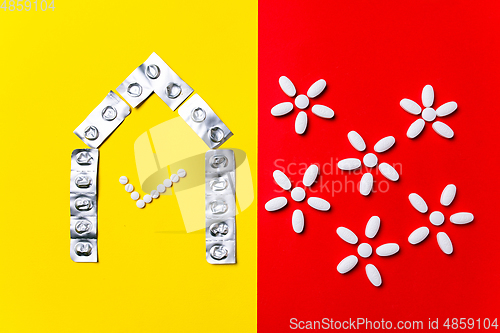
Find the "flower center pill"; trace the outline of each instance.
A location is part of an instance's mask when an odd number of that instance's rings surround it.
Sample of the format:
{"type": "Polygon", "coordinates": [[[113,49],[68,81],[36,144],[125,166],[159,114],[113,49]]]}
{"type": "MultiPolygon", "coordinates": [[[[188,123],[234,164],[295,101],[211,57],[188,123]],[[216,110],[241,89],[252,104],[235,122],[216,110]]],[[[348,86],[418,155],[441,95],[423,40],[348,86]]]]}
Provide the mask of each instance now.
{"type": "Polygon", "coordinates": [[[166,92],[167,96],[171,99],[175,99],[176,98],[181,94],[182,90],[182,89],[178,84],[171,82],[166,88],[166,92]]]}
{"type": "Polygon", "coordinates": [[[115,119],[117,115],[117,112],[115,108],[111,106],[107,106],[107,107],[103,109],[102,113],[102,117],[104,120],[111,121],[115,119]]]}
{"type": "Polygon", "coordinates": [[[139,97],[142,93],[143,88],[142,87],[139,83],[133,83],[128,86],[127,91],[128,94],[133,97],[139,97]]]}
{"type": "Polygon", "coordinates": [[[152,65],[148,65],[146,71],[146,75],[151,79],[155,79],[159,77],[160,75],[160,69],[157,65],[153,64],[152,65]]]}
{"type": "Polygon", "coordinates": [[[210,254],[212,258],[216,260],[220,260],[225,259],[228,255],[228,251],[224,246],[220,245],[214,245],[210,250],[210,254]]]}

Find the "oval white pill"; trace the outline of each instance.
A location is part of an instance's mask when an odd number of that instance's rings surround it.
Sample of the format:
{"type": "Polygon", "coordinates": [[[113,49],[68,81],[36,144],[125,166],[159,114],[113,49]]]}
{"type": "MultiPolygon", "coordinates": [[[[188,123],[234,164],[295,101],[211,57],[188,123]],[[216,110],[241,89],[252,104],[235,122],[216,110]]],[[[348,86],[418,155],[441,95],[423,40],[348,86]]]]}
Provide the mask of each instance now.
{"type": "Polygon", "coordinates": [[[180,179],[178,175],[176,174],[172,174],[170,178],[170,180],[174,183],[180,182],[179,181],[180,179]]]}
{"type": "Polygon", "coordinates": [[[409,99],[405,99],[407,98],[400,100],[400,106],[406,111],[414,115],[418,115],[420,114],[422,110],[420,106],[415,102],[409,99]]]}
{"type": "Polygon", "coordinates": [[[380,227],[380,218],[377,216],[372,216],[367,223],[365,230],[365,236],[371,239],[375,237],[380,227]]]}
{"type": "Polygon", "coordinates": [[[473,214],[465,212],[460,212],[462,213],[458,213],[451,215],[450,220],[452,223],[457,224],[466,224],[471,222],[475,219],[474,218],[473,214]]]}
{"type": "Polygon", "coordinates": [[[152,201],[152,196],[148,194],[147,194],[143,197],[143,201],[146,203],[151,203],[152,201]]]}
{"type": "Polygon", "coordinates": [[[290,79],[285,76],[281,76],[279,79],[279,84],[284,93],[290,97],[294,97],[296,93],[296,89],[294,85],[290,79]]]}
{"type": "Polygon", "coordinates": [[[448,102],[440,106],[436,111],[437,116],[439,117],[443,117],[448,115],[452,113],[456,110],[458,106],[456,102],[452,101],[453,102],[448,102]]]}
{"type": "Polygon", "coordinates": [[[449,206],[453,201],[455,197],[456,193],[456,186],[453,184],[448,184],[444,189],[441,195],[440,202],[443,206],[449,206]]]}
{"type": "Polygon", "coordinates": [[[165,185],[161,184],[160,183],[157,187],[157,191],[160,193],[164,193],[166,190],[166,189],[165,185]]]}
{"type": "Polygon", "coordinates": [[[432,108],[425,108],[422,113],[422,117],[425,121],[430,122],[434,121],[436,117],[436,113],[434,109],[432,108]]]}
{"type": "Polygon", "coordinates": [[[372,168],[376,166],[378,162],[378,159],[376,155],[372,153],[367,153],[363,158],[363,162],[365,166],[372,168]]]}
{"type": "Polygon", "coordinates": [[[293,229],[296,233],[300,233],[303,231],[304,227],[304,216],[302,211],[298,209],[296,210],[295,210],[292,216],[292,223],[293,229]]]}
{"type": "Polygon", "coordinates": [[[443,224],[445,219],[444,214],[438,211],[435,211],[430,214],[429,219],[432,224],[436,226],[439,226],[443,224]]]}
{"type": "Polygon", "coordinates": [[[355,244],[358,242],[358,238],[350,229],[343,227],[338,227],[336,231],[339,237],[345,241],[346,242],[351,244],[355,244]]]}
{"type": "Polygon", "coordinates": [[[170,188],[171,187],[173,183],[172,180],[168,179],[165,179],[163,183],[163,184],[166,188],[170,188]]]}
{"type": "Polygon", "coordinates": [[[290,190],[291,188],[291,183],[289,179],[283,172],[279,170],[275,170],[273,173],[273,177],[275,181],[279,186],[285,190],[290,190]]]}
{"type": "Polygon", "coordinates": [[[354,268],[358,262],[358,258],[354,255],[351,255],[345,258],[338,264],[337,269],[339,273],[344,274],[348,272],[354,268]]]}
{"type": "Polygon", "coordinates": [[[348,139],[351,144],[356,150],[360,151],[360,152],[365,150],[366,149],[366,145],[363,139],[358,133],[354,131],[350,131],[348,134],[348,139]]]}
{"type": "Polygon", "coordinates": [[[434,91],[432,86],[431,85],[427,85],[423,88],[422,93],[422,103],[424,107],[428,108],[432,106],[434,101],[434,91]]]}
{"type": "Polygon", "coordinates": [[[360,185],[359,189],[360,193],[364,196],[366,196],[370,194],[373,187],[373,175],[370,173],[365,173],[362,177],[360,181],[360,185]]]}
{"type": "Polygon", "coordinates": [[[304,174],[303,179],[303,184],[306,186],[311,186],[315,181],[319,172],[319,168],[317,165],[313,164],[311,165],[310,165],[304,174]]]}
{"type": "Polygon", "coordinates": [[[409,243],[415,245],[421,242],[426,239],[429,234],[429,229],[426,227],[420,227],[412,232],[408,238],[409,243]]]}
{"type": "Polygon", "coordinates": [[[131,193],[131,199],[136,200],[138,200],[140,196],[138,192],[135,191],[131,193]]]}
{"type": "Polygon", "coordinates": [[[359,245],[357,250],[359,255],[364,258],[367,258],[371,256],[372,252],[372,247],[367,243],[363,243],[359,245]]]}
{"type": "Polygon", "coordinates": [[[411,124],[409,128],[408,127],[407,136],[408,138],[412,139],[416,137],[421,133],[425,126],[425,122],[423,119],[419,118],[411,124]]]}
{"type": "Polygon", "coordinates": [[[379,287],[382,283],[382,279],[380,274],[377,268],[372,264],[367,264],[365,268],[365,271],[367,276],[369,280],[374,286],[379,287]]]}
{"type": "Polygon", "coordinates": [[[270,212],[279,210],[280,209],[287,205],[287,199],[284,197],[277,197],[268,201],[265,205],[265,209],[270,212]]]}
{"type": "Polygon", "coordinates": [[[181,178],[187,177],[186,176],[187,174],[185,170],[184,169],[180,169],[177,171],[177,175],[181,178]]]}
{"type": "Polygon", "coordinates": [[[306,95],[300,94],[302,95],[298,95],[295,99],[295,105],[300,109],[306,109],[309,105],[309,100],[306,95]]]}
{"type": "Polygon", "coordinates": [[[294,201],[299,202],[303,201],[304,200],[306,195],[305,190],[299,187],[295,187],[291,192],[291,196],[294,201]]]}
{"type": "Polygon", "coordinates": [[[390,256],[396,254],[399,250],[399,245],[395,243],[386,243],[388,244],[384,244],[378,247],[376,250],[377,255],[382,256],[390,256]]]}
{"type": "Polygon", "coordinates": [[[307,120],[307,115],[304,111],[300,111],[302,112],[299,112],[296,118],[295,125],[295,130],[297,134],[303,134],[305,131],[307,127],[308,119],[307,120]]]}
{"type": "Polygon", "coordinates": [[[377,153],[381,153],[386,151],[390,149],[394,144],[395,143],[395,139],[393,136],[389,136],[380,140],[375,144],[374,149],[377,153]]]}
{"type": "Polygon", "coordinates": [[[338,162],[338,168],[342,170],[348,171],[355,170],[361,167],[361,162],[359,159],[353,158],[347,158],[338,162]]]}
{"type": "Polygon", "coordinates": [[[386,163],[381,163],[378,168],[379,168],[379,170],[383,176],[392,181],[396,181],[399,179],[399,175],[395,169],[390,165],[386,163]]]}
{"type": "Polygon", "coordinates": [[[312,113],[322,118],[327,118],[325,119],[333,118],[334,116],[334,111],[328,107],[327,106],[319,105],[314,105],[312,108],[312,113]]]}
{"type": "Polygon", "coordinates": [[[321,198],[315,197],[310,197],[307,202],[311,207],[317,210],[324,211],[328,211],[330,208],[331,207],[329,202],[321,198]]]}
{"type": "Polygon", "coordinates": [[[125,176],[121,176],[119,179],[120,184],[125,185],[128,183],[128,178],[125,176]]]}
{"type": "Polygon", "coordinates": [[[411,193],[408,198],[413,207],[418,211],[422,213],[426,213],[428,211],[428,207],[426,203],[422,197],[415,193],[411,193]]]}
{"type": "Polygon", "coordinates": [[[439,246],[444,253],[449,255],[450,254],[453,252],[453,246],[451,241],[447,234],[443,232],[439,232],[437,235],[437,241],[439,246]]]}
{"type": "Polygon", "coordinates": [[[271,110],[271,114],[274,116],[282,116],[288,113],[293,110],[293,104],[290,102],[284,102],[274,106],[271,110]]]}
{"type": "Polygon", "coordinates": [[[137,207],[141,209],[145,207],[145,202],[142,200],[138,200],[136,203],[137,207]]]}
{"type": "Polygon", "coordinates": [[[160,193],[156,190],[152,190],[151,193],[151,197],[155,199],[157,199],[159,197],[160,193]]]}
{"type": "Polygon", "coordinates": [[[127,184],[125,187],[126,192],[127,192],[131,193],[134,189],[134,186],[131,184],[127,184]]]}
{"type": "Polygon", "coordinates": [[[324,79],[320,79],[311,85],[307,92],[307,96],[311,98],[315,98],[316,97],[322,93],[326,86],[326,82],[324,79]]]}
{"type": "Polygon", "coordinates": [[[436,133],[445,138],[451,139],[452,137],[453,139],[454,134],[453,130],[447,125],[441,122],[437,121],[435,121],[432,125],[432,127],[435,131],[436,133]]]}

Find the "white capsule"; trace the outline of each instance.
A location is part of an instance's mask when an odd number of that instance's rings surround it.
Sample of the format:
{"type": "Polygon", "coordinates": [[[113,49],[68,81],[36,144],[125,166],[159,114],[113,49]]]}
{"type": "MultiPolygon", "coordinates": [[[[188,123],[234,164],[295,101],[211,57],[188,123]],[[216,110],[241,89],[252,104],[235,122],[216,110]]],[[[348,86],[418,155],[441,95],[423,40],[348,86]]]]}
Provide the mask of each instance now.
{"type": "Polygon", "coordinates": [[[372,153],[367,153],[363,158],[363,162],[366,167],[372,168],[376,166],[378,162],[378,159],[376,155],[372,153]]]}
{"type": "Polygon", "coordinates": [[[303,178],[303,182],[304,186],[311,186],[316,180],[317,176],[319,172],[319,168],[317,165],[313,164],[311,165],[310,165],[304,174],[303,178]]]}
{"type": "Polygon", "coordinates": [[[324,211],[328,211],[330,208],[331,207],[329,202],[321,198],[315,197],[310,197],[307,202],[311,207],[317,210],[324,211]]]}
{"type": "Polygon", "coordinates": [[[134,186],[131,184],[127,184],[125,187],[126,192],[127,192],[131,193],[134,189],[134,186]]]}
{"type": "Polygon", "coordinates": [[[166,190],[166,186],[163,184],[159,184],[157,187],[157,191],[160,193],[164,193],[166,190]]]}
{"type": "Polygon", "coordinates": [[[374,148],[375,152],[380,153],[384,152],[388,150],[393,146],[395,142],[395,138],[393,136],[389,136],[380,140],[375,144],[374,148]]]}
{"type": "Polygon", "coordinates": [[[143,201],[146,203],[151,203],[152,201],[152,196],[148,194],[147,194],[143,197],[143,201]]]}
{"type": "Polygon", "coordinates": [[[452,113],[456,110],[458,106],[456,102],[452,101],[453,102],[448,102],[440,106],[436,111],[437,116],[439,117],[443,117],[448,115],[452,113]]]}
{"type": "Polygon", "coordinates": [[[151,195],[152,198],[157,199],[159,196],[160,195],[158,191],[156,190],[152,190],[150,195],[151,195]]]}
{"type": "Polygon", "coordinates": [[[270,212],[279,210],[280,209],[287,205],[287,199],[284,197],[277,197],[268,201],[265,205],[265,209],[270,212]]]}
{"type": "Polygon", "coordinates": [[[326,106],[320,105],[314,105],[312,108],[312,113],[322,118],[327,118],[325,119],[333,118],[334,116],[334,111],[330,108],[326,106]]]}
{"type": "Polygon", "coordinates": [[[372,247],[367,243],[363,243],[359,245],[357,250],[359,255],[364,258],[367,258],[371,256],[372,252],[372,247]]]}
{"type": "Polygon", "coordinates": [[[423,119],[419,118],[411,124],[409,128],[408,127],[407,136],[408,138],[412,139],[416,137],[421,133],[425,126],[425,122],[423,119]]]}
{"type": "Polygon", "coordinates": [[[364,196],[368,196],[371,192],[373,187],[373,175],[370,173],[365,173],[362,177],[360,181],[360,185],[359,189],[360,193],[364,196]]]}
{"type": "Polygon", "coordinates": [[[390,256],[396,254],[399,250],[399,245],[395,243],[386,243],[388,244],[384,244],[378,247],[376,250],[377,255],[384,257],[386,256],[390,256]]]}
{"type": "Polygon", "coordinates": [[[425,108],[422,113],[422,117],[425,121],[430,122],[434,121],[436,117],[436,111],[432,108],[425,108]]]}
{"type": "Polygon", "coordinates": [[[322,79],[320,79],[311,85],[307,92],[307,96],[310,98],[314,98],[321,94],[325,88],[326,86],[326,81],[322,79]]]}
{"type": "Polygon", "coordinates": [[[336,231],[339,237],[349,244],[355,244],[358,242],[358,238],[350,229],[343,227],[338,227],[336,231]]]}
{"type": "Polygon", "coordinates": [[[350,131],[348,134],[348,139],[351,144],[356,150],[360,151],[360,152],[365,150],[366,149],[366,145],[363,139],[358,133],[354,131],[350,131]]]}
{"type": "Polygon", "coordinates": [[[125,176],[121,176],[119,179],[120,184],[125,185],[128,183],[128,178],[125,176]]]}
{"type": "Polygon", "coordinates": [[[365,230],[365,236],[371,239],[375,237],[380,227],[380,218],[377,216],[372,216],[367,223],[365,230]]]}
{"type": "Polygon", "coordinates": [[[165,179],[163,183],[163,185],[167,188],[173,187],[172,186],[173,183],[171,179],[165,179]]]}
{"type": "Polygon", "coordinates": [[[456,193],[456,186],[453,184],[448,184],[444,189],[441,195],[440,202],[443,206],[449,206],[453,201],[455,197],[456,193]]]}
{"type": "Polygon", "coordinates": [[[304,216],[302,211],[298,209],[294,211],[292,218],[292,225],[293,229],[296,233],[300,233],[303,231],[304,227],[304,216]]]}
{"type": "Polygon", "coordinates": [[[170,180],[174,183],[175,183],[179,182],[180,178],[177,174],[172,174],[170,178],[170,180]]]}
{"type": "Polygon", "coordinates": [[[436,133],[445,138],[451,139],[452,137],[453,139],[454,134],[453,130],[447,125],[441,122],[437,121],[435,121],[432,125],[432,127],[435,131],[436,133]]]}
{"type": "Polygon", "coordinates": [[[418,211],[422,213],[426,213],[428,211],[428,207],[426,203],[422,197],[415,193],[411,193],[408,198],[413,207],[418,211]]]}
{"type": "Polygon", "coordinates": [[[138,200],[136,203],[137,207],[141,209],[145,207],[145,202],[142,200],[138,200]]]}
{"type": "Polygon", "coordinates": [[[282,116],[288,113],[293,110],[293,104],[290,102],[284,102],[274,106],[271,110],[271,114],[274,116],[282,116]]]}
{"type": "Polygon", "coordinates": [[[283,172],[279,170],[275,170],[273,173],[273,177],[275,181],[282,189],[286,190],[290,190],[291,188],[291,183],[289,179],[283,172]]]}
{"type": "Polygon", "coordinates": [[[184,169],[180,169],[177,171],[177,175],[181,178],[187,177],[186,176],[187,174],[185,170],[184,169]]]}
{"type": "Polygon", "coordinates": [[[303,134],[305,131],[307,127],[308,119],[307,120],[307,115],[304,111],[300,111],[302,112],[299,112],[296,118],[295,125],[295,130],[297,134],[303,134]]]}
{"type": "Polygon", "coordinates": [[[421,242],[426,239],[429,234],[429,229],[426,227],[420,227],[412,232],[408,238],[409,243],[415,245],[421,242]]]}
{"type": "Polygon", "coordinates": [[[365,268],[366,274],[369,280],[374,286],[379,287],[382,283],[382,279],[380,274],[377,268],[372,264],[367,264],[365,268]]]}
{"type": "Polygon", "coordinates": [[[407,98],[400,100],[400,105],[403,109],[411,114],[415,115],[419,115],[420,114],[422,110],[420,106],[415,102],[409,99],[405,99],[407,98]]]}
{"type": "Polygon", "coordinates": [[[460,212],[462,213],[457,213],[450,216],[450,221],[455,224],[459,224],[460,225],[469,223],[473,221],[475,219],[474,218],[473,214],[465,212],[460,212]]]}
{"type": "Polygon", "coordinates": [[[358,262],[358,258],[356,256],[352,255],[349,256],[345,258],[338,264],[337,269],[339,273],[344,274],[348,272],[354,268],[358,262]]]}
{"type": "Polygon", "coordinates": [[[445,219],[444,214],[438,211],[435,211],[431,213],[429,217],[431,223],[436,226],[439,226],[443,224],[445,219]]]}
{"type": "Polygon", "coordinates": [[[383,176],[392,181],[396,181],[399,179],[399,175],[395,169],[390,165],[386,163],[381,163],[378,168],[379,168],[379,170],[383,176]]]}
{"type": "Polygon", "coordinates": [[[439,246],[444,253],[450,255],[453,251],[453,246],[451,241],[447,234],[443,232],[439,232],[437,235],[437,241],[439,246]]]}
{"type": "Polygon", "coordinates": [[[295,187],[291,192],[291,196],[294,201],[299,202],[303,201],[304,200],[306,195],[305,190],[299,187],[295,187]]]}
{"type": "Polygon", "coordinates": [[[342,170],[348,171],[355,170],[361,167],[361,162],[359,159],[353,158],[347,158],[338,162],[338,168],[342,170]]]}
{"type": "Polygon", "coordinates": [[[427,85],[423,88],[422,93],[422,103],[424,107],[428,108],[432,106],[434,101],[434,91],[432,86],[431,85],[427,85]]]}
{"type": "Polygon", "coordinates": [[[296,93],[296,89],[292,81],[285,76],[281,76],[279,79],[279,84],[284,93],[290,97],[294,97],[296,93]]]}
{"type": "Polygon", "coordinates": [[[299,108],[300,109],[306,109],[309,105],[309,100],[306,95],[300,94],[302,95],[298,95],[295,99],[295,106],[299,108]]]}
{"type": "Polygon", "coordinates": [[[140,196],[138,192],[135,191],[131,193],[131,199],[135,201],[136,200],[138,200],[140,196]]]}

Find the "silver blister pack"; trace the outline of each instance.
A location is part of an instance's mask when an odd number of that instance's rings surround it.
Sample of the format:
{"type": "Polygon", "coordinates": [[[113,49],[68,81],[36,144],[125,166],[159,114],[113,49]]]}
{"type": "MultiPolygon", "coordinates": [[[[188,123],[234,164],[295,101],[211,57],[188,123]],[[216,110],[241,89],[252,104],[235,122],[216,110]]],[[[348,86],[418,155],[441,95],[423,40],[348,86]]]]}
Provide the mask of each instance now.
{"type": "Polygon", "coordinates": [[[116,129],[130,113],[130,107],[111,90],[104,99],[89,115],[74,131],[74,132],[84,143],[93,148],[98,148],[106,139],[109,135],[113,133],[116,129]]]}
{"type": "Polygon", "coordinates": [[[226,149],[224,150],[210,150],[205,155],[205,194],[206,216],[206,257],[208,263],[215,264],[232,264],[236,263],[236,232],[235,217],[236,213],[235,186],[235,159],[233,150],[226,149]]]}
{"type": "Polygon", "coordinates": [[[210,107],[198,94],[195,94],[180,107],[178,113],[184,120],[211,149],[215,149],[221,145],[230,138],[233,134],[225,124],[221,120],[210,107]]]}
{"type": "Polygon", "coordinates": [[[149,79],[147,78],[142,65],[137,68],[118,86],[117,91],[133,108],[135,108],[147,99],[153,92],[153,88],[150,83],[149,79]]]}
{"type": "Polygon", "coordinates": [[[71,159],[70,190],[70,255],[72,260],[76,262],[98,262],[97,249],[97,188],[99,153],[98,149],[76,149],[72,152],[71,159]]]}

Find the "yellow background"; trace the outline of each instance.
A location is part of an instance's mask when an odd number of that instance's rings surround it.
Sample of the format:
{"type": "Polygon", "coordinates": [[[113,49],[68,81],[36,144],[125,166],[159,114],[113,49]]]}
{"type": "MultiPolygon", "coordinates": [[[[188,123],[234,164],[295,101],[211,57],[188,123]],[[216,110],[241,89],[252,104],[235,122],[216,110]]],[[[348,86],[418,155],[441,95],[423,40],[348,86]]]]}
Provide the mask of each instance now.
{"type": "Polygon", "coordinates": [[[139,183],[135,166],[133,145],[137,137],[152,127],[176,116],[155,94],[141,107],[135,110],[100,148],[98,240],[99,264],[72,263],[69,254],[69,183],[71,150],[86,147],[72,132],[102,100],[110,90],[115,88],[155,50],[177,73],[205,99],[235,135],[222,147],[239,148],[247,153],[256,190],[257,133],[257,1],[69,1],[55,0],[55,11],[0,12],[2,139],[0,209],[1,222],[0,332],[249,332],[256,331],[257,266],[256,203],[237,217],[237,265],[215,266],[206,263],[204,230],[186,234],[175,196],[162,197],[150,207],[139,211],[118,182],[119,175],[127,175],[133,184],[139,183]],[[170,231],[157,232],[158,219],[167,219],[172,222],[170,231]]]}

